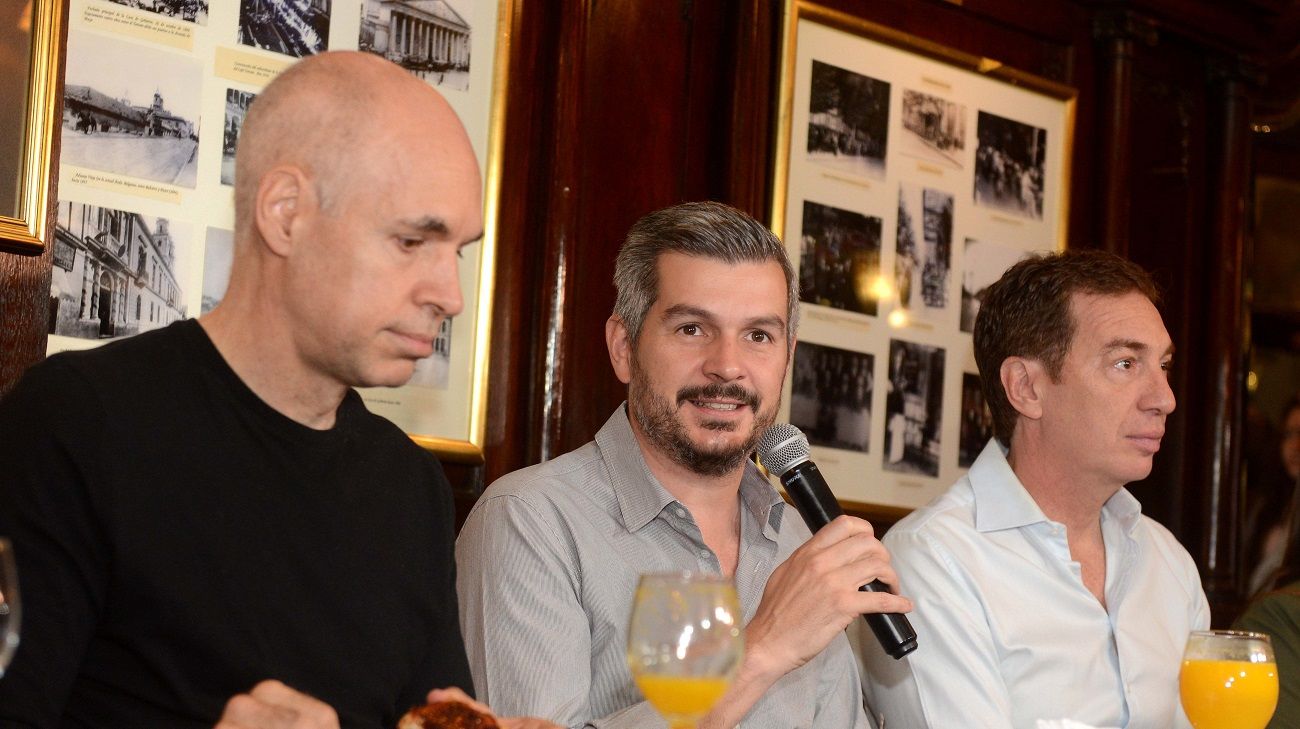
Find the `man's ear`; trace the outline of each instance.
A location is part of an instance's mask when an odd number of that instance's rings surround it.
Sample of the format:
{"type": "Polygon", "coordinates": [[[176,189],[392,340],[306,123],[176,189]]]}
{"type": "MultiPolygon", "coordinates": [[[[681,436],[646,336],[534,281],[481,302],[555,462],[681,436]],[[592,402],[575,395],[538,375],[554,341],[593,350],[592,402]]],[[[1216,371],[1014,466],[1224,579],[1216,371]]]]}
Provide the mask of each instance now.
{"type": "Polygon", "coordinates": [[[633,347],[629,333],[621,317],[615,314],[610,316],[606,323],[606,334],[607,346],[614,371],[619,380],[625,384],[629,384],[632,377],[632,359],[634,355],[633,347]]]}
{"type": "Polygon", "coordinates": [[[292,248],[294,223],[315,201],[314,192],[304,173],[295,167],[277,167],[264,175],[259,182],[254,210],[256,225],[261,237],[271,251],[280,256],[287,256],[292,248]]]}
{"type": "Polygon", "coordinates": [[[1022,357],[1012,356],[1004,360],[1000,368],[999,375],[1009,403],[1021,415],[1032,420],[1041,419],[1043,412],[1043,394],[1041,386],[1047,377],[1047,373],[1040,362],[1022,357]]]}

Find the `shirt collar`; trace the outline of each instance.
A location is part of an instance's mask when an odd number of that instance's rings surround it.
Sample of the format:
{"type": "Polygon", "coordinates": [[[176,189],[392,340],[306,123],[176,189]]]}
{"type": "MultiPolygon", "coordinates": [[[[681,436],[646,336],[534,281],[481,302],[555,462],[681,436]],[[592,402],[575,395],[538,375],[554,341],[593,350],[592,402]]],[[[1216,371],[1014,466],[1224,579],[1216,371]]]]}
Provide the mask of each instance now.
{"type": "Polygon", "coordinates": [[[1126,488],[1122,487],[1106,501],[1103,507],[1103,517],[1113,519],[1127,533],[1131,533],[1138,524],[1141,516],[1141,504],[1126,488]]]}
{"type": "MultiPolygon", "coordinates": [[[[637,531],[653,520],[668,506],[677,501],[662,485],[650,470],[629,422],[625,402],[615,411],[596,435],[595,440],[601,452],[620,510],[624,526],[630,531],[637,531]]],[[[765,524],[774,531],[779,531],[785,504],[779,493],[761,474],[752,462],[747,462],[740,486],[741,503],[760,524],[765,524]]]]}
{"type": "MultiPolygon", "coordinates": [[[[1049,520],[1021,483],[1006,459],[1007,450],[993,437],[973,464],[968,473],[975,499],[975,526],[978,531],[985,532],[1016,528],[1049,520]]],[[[1127,534],[1139,523],[1142,505],[1125,488],[1121,488],[1103,505],[1103,518],[1114,519],[1127,534]]]]}
{"type": "Polygon", "coordinates": [[[985,532],[1016,528],[1047,521],[1045,514],[1025,489],[1015,474],[1006,458],[1006,451],[994,437],[973,463],[968,473],[975,501],[975,526],[978,531],[985,532]]]}

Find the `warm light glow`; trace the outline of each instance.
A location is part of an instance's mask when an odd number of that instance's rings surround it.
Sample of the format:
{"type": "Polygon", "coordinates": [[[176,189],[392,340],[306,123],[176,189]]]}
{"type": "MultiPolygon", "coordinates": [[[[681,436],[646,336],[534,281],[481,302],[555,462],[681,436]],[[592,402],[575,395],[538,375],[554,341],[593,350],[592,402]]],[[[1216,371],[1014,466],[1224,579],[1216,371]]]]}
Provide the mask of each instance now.
{"type": "Polygon", "coordinates": [[[884,301],[894,297],[894,290],[890,280],[883,275],[875,277],[871,284],[870,295],[878,301],[884,301]]]}
{"type": "Polygon", "coordinates": [[[31,29],[33,10],[33,4],[34,0],[28,0],[25,8],[21,14],[18,21],[18,28],[23,32],[30,33],[31,29]]]}
{"type": "Polygon", "coordinates": [[[1247,388],[1249,393],[1253,394],[1257,391],[1258,385],[1258,376],[1256,372],[1250,371],[1247,376],[1247,388]]]}
{"type": "Polygon", "coordinates": [[[908,325],[909,321],[909,317],[905,309],[896,308],[888,315],[887,320],[889,325],[894,328],[902,328],[908,325]]]}

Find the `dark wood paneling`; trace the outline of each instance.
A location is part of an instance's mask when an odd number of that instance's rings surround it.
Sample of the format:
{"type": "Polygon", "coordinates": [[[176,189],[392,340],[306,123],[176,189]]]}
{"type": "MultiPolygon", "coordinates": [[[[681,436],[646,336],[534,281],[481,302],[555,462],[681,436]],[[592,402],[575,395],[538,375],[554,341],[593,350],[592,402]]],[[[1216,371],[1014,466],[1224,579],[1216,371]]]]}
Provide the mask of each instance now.
{"type": "MultiPolygon", "coordinates": [[[[0,252],[0,397],[4,396],[16,383],[26,369],[45,356],[50,309],[49,302],[51,279],[54,223],[57,206],[56,190],[58,181],[61,137],[56,132],[51,141],[50,171],[47,227],[45,233],[46,247],[40,256],[32,257],[0,252]]],[[[64,0],[60,16],[66,20],[58,30],[60,50],[58,64],[60,70],[54,91],[53,119],[61,119],[67,32],[68,0],[64,0]]]]}
{"type": "Polygon", "coordinates": [[[48,326],[52,252],[52,244],[38,258],[0,252],[0,396],[9,391],[27,368],[44,357],[48,326]]]}

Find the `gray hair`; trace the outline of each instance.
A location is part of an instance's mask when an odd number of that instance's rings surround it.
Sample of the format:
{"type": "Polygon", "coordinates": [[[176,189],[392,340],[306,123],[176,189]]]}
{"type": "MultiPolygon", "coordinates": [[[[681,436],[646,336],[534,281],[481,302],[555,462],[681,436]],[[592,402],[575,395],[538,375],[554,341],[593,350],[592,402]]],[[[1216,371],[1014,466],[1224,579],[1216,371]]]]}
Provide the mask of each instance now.
{"type": "Polygon", "coordinates": [[[709,201],[680,204],[647,214],[632,226],[617,257],[614,279],[617,292],[613,313],[619,317],[633,342],[638,339],[647,313],[658,296],[658,259],[663,253],[672,252],[724,261],[730,263],[775,261],[780,265],[787,284],[787,341],[792,344],[797,329],[799,310],[798,283],[782,242],[766,227],[742,211],[721,203],[709,201]]]}

